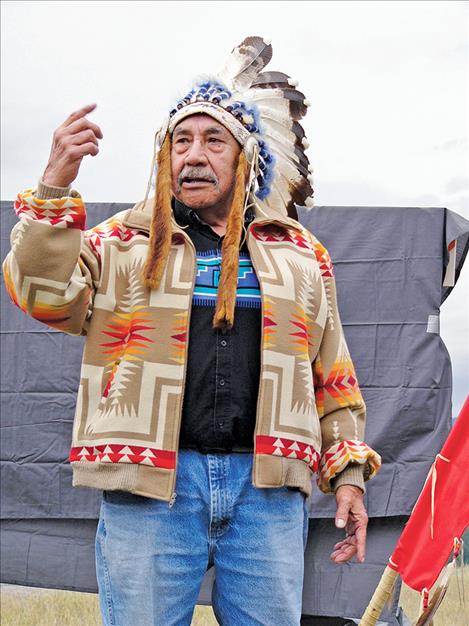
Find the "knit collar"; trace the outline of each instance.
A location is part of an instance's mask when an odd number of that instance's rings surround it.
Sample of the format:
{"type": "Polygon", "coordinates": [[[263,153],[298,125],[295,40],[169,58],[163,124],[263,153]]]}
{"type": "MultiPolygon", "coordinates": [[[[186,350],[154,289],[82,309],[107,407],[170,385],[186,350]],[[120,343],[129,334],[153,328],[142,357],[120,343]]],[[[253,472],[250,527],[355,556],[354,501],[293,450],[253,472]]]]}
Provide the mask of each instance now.
{"type": "MultiPolygon", "coordinates": [[[[150,197],[144,202],[140,201],[128,210],[123,218],[123,225],[129,228],[137,229],[148,234],[150,227],[151,219],[154,208],[154,197],[150,197]]],[[[265,223],[273,222],[279,224],[284,227],[292,228],[302,233],[303,228],[297,220],[290,218],[271,209],[267,208],[268,213],[265,212],[265,205],[258,216],[255,202],[253,205],[246,210],[245,217],[245,228],[252,222],[265,223]]],[[[179,231],[180,227],[174,214],[172,222],[173,228],[179,231]]],[[[192,210],[182,205],[188,211],[192,210]]]]}

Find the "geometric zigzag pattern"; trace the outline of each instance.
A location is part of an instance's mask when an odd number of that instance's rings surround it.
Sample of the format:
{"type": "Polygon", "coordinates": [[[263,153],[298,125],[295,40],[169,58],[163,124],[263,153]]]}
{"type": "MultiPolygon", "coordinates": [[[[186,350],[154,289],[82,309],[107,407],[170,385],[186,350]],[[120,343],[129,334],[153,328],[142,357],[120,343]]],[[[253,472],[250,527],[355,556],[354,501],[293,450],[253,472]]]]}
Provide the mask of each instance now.
{"type": "MultiPolygon", "coordinates": [[[[197,252],[197,271],[195,279],[195,284],[192,301],[193,305],[210,306],[216,302],[220,278],[220,271],[222,258],[220,250],[215,249],[197,252]]],[[[248,253],[241,251],[239,254],[239,261],[236,300],[236,306],[255,308],[261,308],[261,298],[259,282],[248,253]]]]}
{"type": "Polygon", "coordinates": [[[270,298],[266,297],[264,302],[263,319],[262,329],[263,335],[263,345],[265,349],[276,347],[275,346],[274,336],[278,330],[274,327],[278,325],[274,320],[273,309],[273,304],[270,298]]]}
{"type": "Polygon", "coordinates": [[[250,230],[255,238],[264,242],[289,242],[300,248],[302,248],[314,250],[315,256],[320,268],[322,276],[333,277],[334,275],[333,265],[329,254],[327,250],[319,241],[312,238],[311,234],[307,231],[302,231],[301,234],[298,230],[290,229],[286,229],[276,232],[268,232],[260,227],[255,227],[250,230]]]}
{"type": "Polygon", "coordinates": [[[33,220],[46,223],[57,228],[70,228],[83,230],[85,226],[86,214],[84,205],[81,197],[68,197],[57,199],[48,199],[44,200],[36,198],[33,194],[33,190],[29,189],[23,193],[18,195],[14,205],[17,217],[26,216],[33,220]]]}
{"type": "Polygon", "coordinates": [[[256,225],[251,228],[251,232],[255,238],[264,242],[274,242],[272,243],[287,242],[292,243],[298,247],[308,249],[313,249],[313,245],[312,241],[308,235],[307,231],[298,232],[298,230],[286,228],[282,229],[268,230],[263,227],[263,225],[256,225]]]}
{"type": "Polygon", "coordinates": [[[101,258],[101,254],[102,242],[105,240],[114,240],[124,242],[129,242],[135,237],[140,235],[139,231],[135,229],[131,229],[123,226],[119,218],[122,213],[118,213],[107,220],[103,223],[84,232],[84,237],[98,259],[100,262],[101,258]]]}
{"type": "Polygon", "coordinates": [[[297,306],[298,313],[292,313],[292,318],[289,319],[290,324],[294,327],[294,332],[290,332],[289,336],[293,337],[292,344],[297,346],[296,350],[298,354],[302,354],[306,353],[311,342],[309,341],[311,330],[308,326],[308,321],[304,311],[301,306],[297,306]]]}
{"type": "Polygon", "coordinates": [[[368,479],[370,479],[376,474],[380,467],[381,463],[381,456],[361,441],[349,440],[345,440],[330,447],[322,453],[319,466],[317,481],[320,488],[324,493],[331,492],[330,481],[346,467],[350,462],[361,465],[368,463],[370,470],[368,479]]]}
{"type": "Polygon", "coordinates": [[[125,360],[128,366],[138,368],[138,364],[143,361],[143,356],[148,347],[148,343],[154,343],[142,333],[155,328],[148,323],[149,314],[144,306],[137,306],[132,308],[130,312],[114,312],[111,322],[106,325],[107,330],[103,330],[102,333],[109,336],[114,340],[107,343],[101,343],[100,346],[107,349],[102,353],[109,356],[107,366],[111,371],[105,388],[103,392],[103,398],[107,398],[109,394],[117,369],[125,360]]]}
{"type": "Polygon", "coordinates": [[[362,397],[352,360],[348,358],[343,358],[335,361],[329,373],[328,379],[324,382],[322,364],[319,353],[313,364],[313,382],[315,390],[315,397],[316,405],[319,417],[322,418],[325,413],[325,404],[328,400],[327,394],[340,406],[346,407],[360,402],[362,397]]]}
{"type": "Polygon", "coordinates": [[[315,241],[313,246],[316,258],[318,262],[322,277],[333,277],[334,275],[333,265],[329,254],[327,250],[319,241],[315,241]]]}
{"type": "Polygon", "coordinates": [[[171,330],[171,339],[175,340],[171,344],[171,357],[177,364],[183,365],[185,356],[186,346],[188,335],[188,311],[182,311],[184,312],[174,314],[174,324],[171,330]]]}
{"type": "Polygon", "coordinates": [[[302,442],[282,437],[278,438],[264,435],[256,435],[256,454],[266,454],[276,456],[282,456],[287,458],[300,459],[307,463],[313,472],[317,471],[319,464],[319,454],[312,446],[302,442]]]}
{"type": "Polygon", "coordinates": [[[173,451],[163,450],[134,445],[110,444],[103,444],[94,446],[72,447],[69,456],[70,462],[85,460],[93,462],[107,463],[130,463],[147,465],[169,469],[174,469],[176,461],[176,453],[173,451]]]}
{"type": "Polygon", "coordinates": [[[361,399],[361,394],[351,359],[344,359],[335,362],[330,371],[328,378],[323,384],[323,390],[327,392],[336,402],[339,406],[348,406],[361,399]]]}

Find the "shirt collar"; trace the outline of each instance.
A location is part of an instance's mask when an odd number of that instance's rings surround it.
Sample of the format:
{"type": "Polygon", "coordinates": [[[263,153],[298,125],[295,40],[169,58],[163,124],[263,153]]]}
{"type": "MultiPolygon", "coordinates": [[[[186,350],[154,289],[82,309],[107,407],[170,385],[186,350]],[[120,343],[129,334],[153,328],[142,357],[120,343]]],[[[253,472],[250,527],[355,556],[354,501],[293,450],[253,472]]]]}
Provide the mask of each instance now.
{"type": "MultiPolygon", "coordinates": [[[[176,221],[180,226],[188,225],[192,227],[200,229],[205,227],[212,228],[208,224],[201,219],[195,210],[185,205],[176,199],[173,199],[173,210],[176,221]]],[[[246,228],[255,218],[254,212],[251,207],[248,207],[245,213],[244,224],[246,228]]]]}

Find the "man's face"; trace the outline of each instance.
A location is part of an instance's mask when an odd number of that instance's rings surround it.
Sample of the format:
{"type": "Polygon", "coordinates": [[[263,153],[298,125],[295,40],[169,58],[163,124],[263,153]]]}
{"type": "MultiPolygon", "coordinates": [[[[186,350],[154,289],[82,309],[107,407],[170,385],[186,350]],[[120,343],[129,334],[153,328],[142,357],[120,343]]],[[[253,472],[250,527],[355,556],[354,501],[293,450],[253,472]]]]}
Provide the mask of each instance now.
{"type": "Polygon", "coordinates": [[[181,121],[173,131],[171,157],[172,183],[172,191],[176,198],[187,206],[196,209],[215,208],[228,211],[231,205],[232,195],[234,187],[236,168],[241,147],[228,130],[222,125],[211,117],[205,114],[196,114],[181,121]]]}

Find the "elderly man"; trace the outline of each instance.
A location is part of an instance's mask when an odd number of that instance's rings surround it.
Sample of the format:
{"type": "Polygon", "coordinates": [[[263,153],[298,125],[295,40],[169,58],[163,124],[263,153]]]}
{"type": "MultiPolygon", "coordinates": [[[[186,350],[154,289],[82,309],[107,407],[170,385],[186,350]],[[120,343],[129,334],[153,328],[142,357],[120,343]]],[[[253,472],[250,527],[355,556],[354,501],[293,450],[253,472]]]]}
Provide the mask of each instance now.
{"type": "Polygon", "coordinates": [[[97,155],[101,129],[85,117],[96,107],[88,105],[70,116],[55,133],[50,158],[37,190],[20,194],[15,206],[20,222],[12,232],[12,250],[3,265],[8,291],[15,303],[35,318],[67,333],[87,335],[70,456],[76,485],[104,490],[96,541],[96,565],[103,622],[108,626],[189,624],[204,573],[212,563],[217,574],[212,597],[215,615],[221,624],[299,625],[307,519],[306,499],[316,470],[320,488],[337,496],[336,526],[346,529],[346,538],[334,547],[332,558],[339,564],[355,555],[364,560],[367,518],[363,502],[364,481],[377,472],[380,457],[362,442],[365,408],[344,337],[337,308],[333,268],[325,247],[292,217],[295,202],[306,203],[311,193],[303,130],[298,121],[305,111],[305,100],[286,74],[262,71],[272,55],[270,44],[251,36],[235,49],[219,78],[196,84],[171,112],[157,137],[155,196],[89,230],[84,230],[86,211],[80,195],[70,189],[85,155],[97,155]]]}

